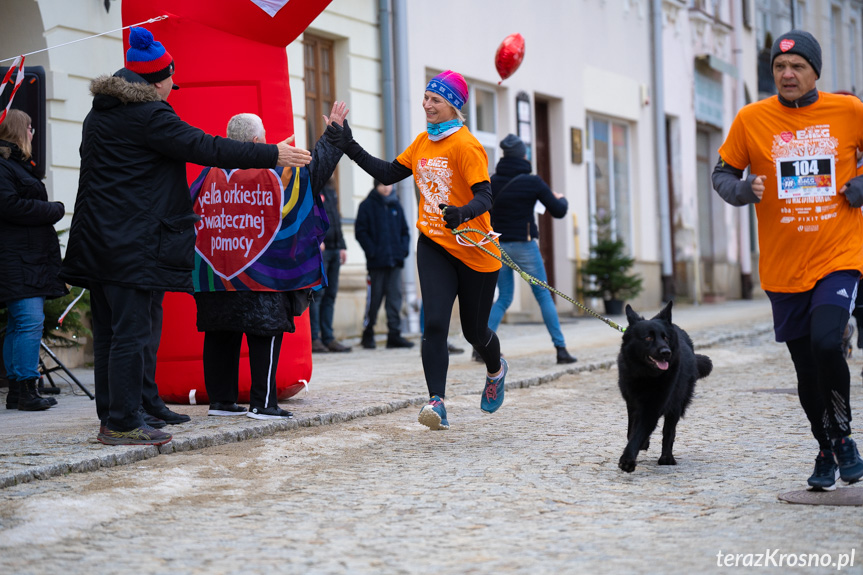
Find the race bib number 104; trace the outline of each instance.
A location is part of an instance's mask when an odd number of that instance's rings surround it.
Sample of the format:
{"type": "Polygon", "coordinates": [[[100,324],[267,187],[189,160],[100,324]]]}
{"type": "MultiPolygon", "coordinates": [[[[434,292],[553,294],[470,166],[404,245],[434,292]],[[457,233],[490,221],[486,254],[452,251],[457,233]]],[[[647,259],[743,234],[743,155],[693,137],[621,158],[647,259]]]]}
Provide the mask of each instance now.
{"type": "Polygon", "coordinates": [[[835,173],[835,157],[830,155],[804,157],[782,158],[776,159],[776,164],[778,188],[778,198],[782,199],[821,196],[836,196],[835,173]]]}

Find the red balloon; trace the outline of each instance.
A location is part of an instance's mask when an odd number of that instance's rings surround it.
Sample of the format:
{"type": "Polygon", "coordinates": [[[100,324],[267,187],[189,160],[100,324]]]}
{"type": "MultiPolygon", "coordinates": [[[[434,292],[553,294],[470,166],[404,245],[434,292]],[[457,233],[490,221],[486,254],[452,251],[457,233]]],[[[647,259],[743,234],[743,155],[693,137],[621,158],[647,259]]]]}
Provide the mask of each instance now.
{"type": "Polygon", "coordinates": [[[517,32],[506,37],[497,49],[495,57],[495,64],[497,71],[503,80],[512,75],[519,67],[524,57],[525,47],[525,42],[523,36],[517,32]]]}

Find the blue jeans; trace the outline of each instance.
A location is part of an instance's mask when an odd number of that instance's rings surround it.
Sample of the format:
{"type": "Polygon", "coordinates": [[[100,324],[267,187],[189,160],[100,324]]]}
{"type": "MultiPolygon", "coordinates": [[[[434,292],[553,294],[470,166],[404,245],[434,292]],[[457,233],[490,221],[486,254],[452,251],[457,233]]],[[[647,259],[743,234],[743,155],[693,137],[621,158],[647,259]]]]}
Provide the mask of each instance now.
{"type": "Polygon", "coordinates": [[[32,297],[6,302],[8,322],[3,349],[4,364],[9,379],[21,381],[39,378],[39,361],[40,347],[44,321],[44,297],[32,297]]]}
{"type": "Polygon", "coordinates": [[[334,310],[339,281],[340,261],[340,249],[327,249],[322,254],[325,273],[329,284],[315,294],[315,298],[310,304],[309,308],[311,336],[312,340],[320,339],[325,345],[335,340],[333,329],[334,310]]]}
{"type": "MultiPolygon", "coordinates": [[[[543,282],[548,282],[537,240],[514,242],[500,242],[500,246],[523,271],[543,282]]],[[[514,294],[514,271],[505,264],[500,271],[497,284],[499,295],[492,308],[489,318],[489,326],[492,331],[496,331],[506,311],[512,303],[514,294]]],[[[561,329],[557,312],[551,294],[546,288],[532,284],[531,288],[540,308],[544,322],[555,347],[565,347],[565,340],[561,329]]]]}

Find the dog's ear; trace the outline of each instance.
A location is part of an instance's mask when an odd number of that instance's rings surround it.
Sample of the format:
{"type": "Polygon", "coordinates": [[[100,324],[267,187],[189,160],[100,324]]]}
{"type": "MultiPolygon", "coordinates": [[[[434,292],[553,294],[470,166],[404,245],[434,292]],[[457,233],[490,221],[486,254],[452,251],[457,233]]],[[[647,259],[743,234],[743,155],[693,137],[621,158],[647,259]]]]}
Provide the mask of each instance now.
{"type": "Polygon", "coordinates": [[[652,319],[657,319],[666,321],[672,324],[672,316],[671,312],[673,301],[669,300],[665,307],[652,319]]]}
{"type": "Polygon", "coordinates": [[[628,320],[630,326],[640,321],[644,321],[644,318],[635,312],[628,303],[625,308],[625,313],[628,320]]]}

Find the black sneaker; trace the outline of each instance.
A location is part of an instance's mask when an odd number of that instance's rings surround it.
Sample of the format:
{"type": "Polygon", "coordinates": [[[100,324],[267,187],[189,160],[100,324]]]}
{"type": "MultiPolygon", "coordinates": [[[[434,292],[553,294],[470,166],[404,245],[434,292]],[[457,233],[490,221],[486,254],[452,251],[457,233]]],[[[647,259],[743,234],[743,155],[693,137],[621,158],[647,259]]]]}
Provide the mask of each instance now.
{"type": "Polygon", "coordinates": [[[152,412],[146,412],[150,415],[164,421],[169,425],[175,425],[190,422],[191,418],[189,415],[177,413],[172,411],[166,407],[152,412]]]}
{"type": "Polygon", "coordinates": [[[853,439],[849,436],[833,441],[834,450],[838,464],[840,476],[843,481],[850,484],[859,481],[863,475],[863,462],[853,439]]]}
{"type": "Polygon", "coordinates": [[[268,408],[258,407],[250,407],[250,410],[246,413],[247,417],[263,420],[268,419],[288,419],[293,418],[293,414],[289,411],[283,410],[277,406],[267,407],[268,408]]]}
{"type": "Polygon", "coordinates": [[[808,485],[815,491],[831,491],[836,489],[836,482],[840,476],[839,468],[832,451],[826,452],[822,450],[819,454],[815,461],[814,471],[808,480],[808,485]]]}
{"type": "Polygon", "coordinates": [[[231,403],[211,402],[208,412],[208,416],[239,416],[247,413],[247,409],[235,403],[231,403]]]}
{"type": "Polygon", "coordinates": [[[143,408],[138,409],[140,414],[141,414],[144,424],[151,427],[155,429],[159,429],[163,428],[168,424],[163,420],[158,418],[147,413],[143,408]]]}
{"type": "Polygon", "coordinates": [[[105,426],[101,427],[97,440],[102,443],[108,445],[154,445],[158,446],[170,442],[173,437],[169,434],[145,425],[140,427],[124,432],[111,430],[105,426]]]}

